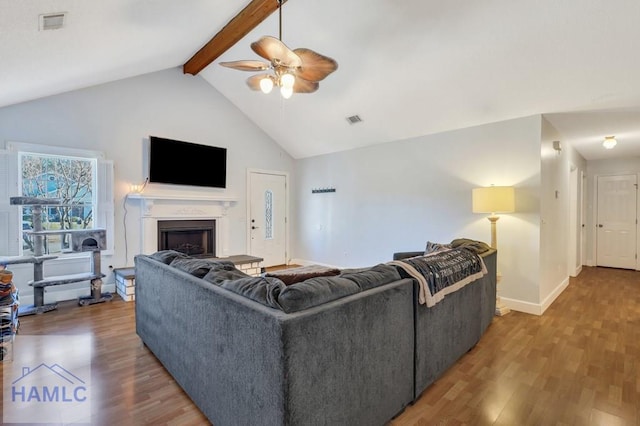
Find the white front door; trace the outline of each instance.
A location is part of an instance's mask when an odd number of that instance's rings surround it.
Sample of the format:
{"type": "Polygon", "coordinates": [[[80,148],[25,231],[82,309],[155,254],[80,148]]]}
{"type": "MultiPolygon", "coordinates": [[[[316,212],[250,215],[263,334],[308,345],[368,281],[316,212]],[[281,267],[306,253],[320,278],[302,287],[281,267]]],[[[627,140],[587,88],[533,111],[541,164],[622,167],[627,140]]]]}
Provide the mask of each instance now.
{"type": "Polygon", "coordinates": [[[604,176],[597,179],[597,251],[597,266],[602,266],[629,269],[635,269],[636,261],[636,219],[637,175],[624,175],[622,176],[604,176]]]}
{"type": "Polygon", "coordinates": [[[286,174],[263,172],[251,172],[249,174],[249,250],[251,255],[263,258],[265,267],[286,264],[287,213],[286,174]]]}

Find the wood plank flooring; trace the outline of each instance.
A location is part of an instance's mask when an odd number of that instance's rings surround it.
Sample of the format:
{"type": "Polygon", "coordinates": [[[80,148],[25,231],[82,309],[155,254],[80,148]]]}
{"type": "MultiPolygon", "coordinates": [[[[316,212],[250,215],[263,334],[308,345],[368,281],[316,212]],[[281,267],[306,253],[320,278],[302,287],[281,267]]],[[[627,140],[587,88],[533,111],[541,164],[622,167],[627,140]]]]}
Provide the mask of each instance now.
{"type": "MultiPolygon", "coordinates": [[[[585,267],[579,278],[571,280],[570,285],[542,317],[515,312],[495,319],[480,342],[412,405],[391,422],[392,426],[426,425],[640,425],[640,272],[585,267]]],[[[115,298],[113,302],[79,308],[74,302],[62,303],[57,310],[42,315],[22,317],[20,332],[25,335],[76,334],[90,333],[93,337],[92,396],[97,401],[92,408],[92,423],[98,425],[200,425],[209,423],[156,359],[141,343],[135,332],[134,304],[115,298]]]]}
{"type": "Polygon", "coordinates": [[[394,425],[640,425],[640,272],[601,268],[585,268],[577,279],[571,279],[569,286],[541,317],[515,312],[495,319],[477,346],[464,357],[394,421],[394,425]]]}

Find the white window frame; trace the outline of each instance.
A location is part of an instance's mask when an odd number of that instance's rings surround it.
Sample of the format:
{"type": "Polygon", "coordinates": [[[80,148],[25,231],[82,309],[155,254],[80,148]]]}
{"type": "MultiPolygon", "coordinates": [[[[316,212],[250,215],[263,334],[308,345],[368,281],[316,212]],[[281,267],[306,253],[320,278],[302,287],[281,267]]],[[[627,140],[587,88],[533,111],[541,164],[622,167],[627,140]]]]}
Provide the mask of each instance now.
{"type": "MultiPolygon", "coordinates": [[[[93,228],[105,228],[107,232],[107,248],[100,253],[104,255],[112,255],[114,250],[114,213],[113,180],[113,162],[105,159],[104,154],[99,151],[17,142],[7,142],[6,147],[7,151],[15,154],[16,172],[14,177],[15,181],[9,183],[8,188],[14,187],[16,192],[12,195],[17,195],[21,193],[22,175],[20,168],[20,154],[37,154],[75,158],[96,159],[96,167],[93,172],[95,185],[93,193],[94,219],[93,228]]],[[[22,238],[21,215],[15,215],[18,219],[14,225],[19,229],[19,242],[22,238]]],[[[85,253],[64,253],[59,255],[60,258],[76,257],[80,255],[89,256],[85,253]]],[[[18,246],[18,252],[22,254],[22,245],[21,242],[18,246]]],[[[19,253],[9,253],[14,255],[19,253]]]]}

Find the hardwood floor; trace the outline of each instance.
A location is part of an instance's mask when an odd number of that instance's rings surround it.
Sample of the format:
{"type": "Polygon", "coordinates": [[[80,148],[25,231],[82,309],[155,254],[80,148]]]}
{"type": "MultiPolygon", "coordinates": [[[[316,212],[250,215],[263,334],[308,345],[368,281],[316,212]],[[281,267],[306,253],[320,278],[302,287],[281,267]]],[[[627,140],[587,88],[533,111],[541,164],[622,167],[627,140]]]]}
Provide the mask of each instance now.
{"type": "Polygon", "coordinates": [[[281,265],[273,266],[265,268],[266,272],[272,272],[301,267],[301,265],[294,264],[290,264],[288,265],[281,265]]]}
{"type": "MultiPolygon", "coordinates": [[[[570,285],[541,317],[515,312],[496,318],[480,342],[412,405],[391,422],[392,426],[424,425],[640,425],[640,272],[600,268],[585,268],[579,278],[571,280],[570,285]]],[[[21,317],[20,333],[24,335],[77,334],[87,333],[93,335],[92,372],[92,398],[97,401],[92,407],[92,424],[171,425],[193,425],[208,424],[206,419],[148,350],[141,343],[135,332],[134,305],[117,299],[108,303],[79,308],[74,302],[60,304],[58,310],[37,316],[21,317]]]]}
{"type": "Polygon", "coordinates": [[[601,268],[584,268],[578,279],[571,279],[569,286],[541,317],[515,312],[495,319],[477,346],[464,357],[394,421],[392,425],[640,425],[640,272],[601,268]]]}

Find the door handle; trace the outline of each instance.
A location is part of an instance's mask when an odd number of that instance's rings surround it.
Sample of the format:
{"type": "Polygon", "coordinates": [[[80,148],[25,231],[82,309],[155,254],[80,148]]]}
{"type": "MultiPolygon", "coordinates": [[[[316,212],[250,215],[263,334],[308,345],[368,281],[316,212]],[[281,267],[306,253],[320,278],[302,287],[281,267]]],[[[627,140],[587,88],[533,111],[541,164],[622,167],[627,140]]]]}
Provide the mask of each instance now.
{"type": "Polygon", "coordinates": [[[601,228],[604,226],[602,224],[598,224],[598,227],[601,228]]]}
{"type": "Polygon", "coordinates": [[[252,228],[252,230],[258,229],[259,227],[254,226],[250,227],[252,228]]]}

